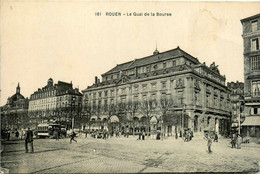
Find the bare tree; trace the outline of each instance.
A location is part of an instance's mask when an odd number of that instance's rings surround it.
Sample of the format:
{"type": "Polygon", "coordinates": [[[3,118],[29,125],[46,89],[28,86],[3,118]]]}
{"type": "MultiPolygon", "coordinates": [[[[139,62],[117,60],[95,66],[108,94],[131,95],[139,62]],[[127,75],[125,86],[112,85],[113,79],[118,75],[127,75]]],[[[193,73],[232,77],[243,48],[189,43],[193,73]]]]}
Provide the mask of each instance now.
{"type": "Polygon", "coordinates": [[[109,117],[111,117],[111,116],[116,114],[116,105],[115,104],[111,104],[107,106],[107,112],[109,117]]]}
{"type": "Polygon", "coordinates": [[[140,106],[140,103],[137,101],[129,101],[126,105],[126,110],[128,114],[129,114],[131,118],[130,119],[130,123],[132,123],[133,127],[133,135],[135,135],[135,125],[134,118],[136,114],[137,112],[138,114],[138,110],[140,106]]]}
{"type": "Polygon", "coordinates": [[[140,114],[144,115],[147,119],[148,124],[149,128],[149,136],[150,134],[150,120],[152,116],[156,109],[157,105],[157,101],[152,99],[148,99],[150,100],[145,100],[140,103],[140,105],[139,110],[140,114]]]}
{"type": "Polygon", "coordinates": [[[166,124],[170,125],[174,125],[175,127],[175,131],[177,131],[177,127],[181,120],[181,115],[178,113],[174,112],[174,107],[178,105],[172,96],[169,97],[162,97],[160,100],[160,102],[159,107],[162,113],[162,119],[164,123],[164,127],[166,124]]]}

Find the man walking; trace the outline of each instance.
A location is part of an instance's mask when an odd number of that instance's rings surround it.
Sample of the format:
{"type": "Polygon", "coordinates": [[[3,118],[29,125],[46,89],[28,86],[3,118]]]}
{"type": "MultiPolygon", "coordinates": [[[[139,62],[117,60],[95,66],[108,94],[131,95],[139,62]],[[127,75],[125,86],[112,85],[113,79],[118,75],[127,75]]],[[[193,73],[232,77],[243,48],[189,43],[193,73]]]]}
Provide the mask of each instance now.
{"type": "Polygon", "coordinates": [[[231,143],[232,147],[230,148],[236,148],[236,134],[234,133],[232,134],[231,143]]]}
{"type": "Polygon", "coordinates": [[[31,148],[31,153],[34,153],[33,140],[33,131],[28,128],[27,132],[25,134],[25,152],[28,153],[28,142],[30,144],[31,148]]]}
{"type": "Polygon", "coordinates": [[[208,153],[212,153],[211,148],[212,143],[212,139],[210,134],[208,134],[207,142],[209,143],[207,143],[208,149],[208,153]]]}
{"type": "Polygon", "coordinates": [[[19,132],[20,131],[16,130],[15,134],[17,141],[19,138],[19,132]]]}
{"type": "Polygon", "coordinates": [[[70,143],[72,143],[72,140],[76,142],[77,142],[74,138],[76,137],[76,133],[73,131],[71,135],[70,143]]]}
{"type": "Polygon", "coordinates": [[[214,137],[214,142],[218,142],[218,136],[216,131],[214,137]]]}
{"type": "Polygon", "coordinates": [[[145,140],[145,133],[143,129],[142,134],[142,140],[145,140]]]}

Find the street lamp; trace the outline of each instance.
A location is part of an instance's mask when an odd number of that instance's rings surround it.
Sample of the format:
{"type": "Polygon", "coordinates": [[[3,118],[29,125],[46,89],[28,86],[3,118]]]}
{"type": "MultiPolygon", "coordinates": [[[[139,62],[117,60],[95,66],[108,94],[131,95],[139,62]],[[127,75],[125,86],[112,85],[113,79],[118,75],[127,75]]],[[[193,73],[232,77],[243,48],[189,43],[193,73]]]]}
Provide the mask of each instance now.
{"type": "Polygon", "coordinates": [[[187,105],[183,104],[182,115],[182,127],[184,132],[184,127],[185,123],[184,125],[185,118],[184,120],[185,114],[184,116],[186,106],[187,105]]]}
{"type": "Polygon", "coordinates": [[[240,136],[241,126],[241,115],[244,110],[244,100],[240,99],[242,100],[239,100],[239,104],[238,119],[238,133],[240,136]]]}

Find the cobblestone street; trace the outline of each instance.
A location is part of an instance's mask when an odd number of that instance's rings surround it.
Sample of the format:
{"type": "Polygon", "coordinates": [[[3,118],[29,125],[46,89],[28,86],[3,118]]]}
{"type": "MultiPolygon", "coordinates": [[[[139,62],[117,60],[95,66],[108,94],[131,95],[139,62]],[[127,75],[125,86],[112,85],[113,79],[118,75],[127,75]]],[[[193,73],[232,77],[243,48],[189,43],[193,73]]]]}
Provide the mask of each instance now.
{"type": "Polygon", "coordinates": [[[77,138],[77,142],[69,143],[69,139],[61,139],[57,141],[53,139],[34,139],[35,154],[25,153],[24,148],[24,141],[20,140],[16,141],[2,142],[2,158],[1,163],[2,169],[11,173],[122,173],[126,172],[130,173],[155,172],[231,172],[259,171],[260,151],[260,145],[255,143],[243,144],[241,149],[232,149],[229,144],[229,140],[220,138],[218,143],[212,143],[213,154],[207,154],[207,143],[200,135],[189,142],[185,142],[181,139],[176,140],[172,137],[163,140],[156,140],[149,138],[144,141],[140,140],[136,141],[137,137],[121,138],[111,138],[107,140],[88,138],[77,138]]]}

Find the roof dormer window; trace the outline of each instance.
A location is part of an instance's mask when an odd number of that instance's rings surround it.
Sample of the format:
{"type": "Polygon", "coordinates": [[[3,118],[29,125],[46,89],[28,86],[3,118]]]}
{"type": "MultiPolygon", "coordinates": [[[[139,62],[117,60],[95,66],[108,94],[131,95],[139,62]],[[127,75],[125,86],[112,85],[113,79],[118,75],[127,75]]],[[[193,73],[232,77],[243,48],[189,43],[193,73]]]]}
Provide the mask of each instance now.
{"type": "Polygon", "coordinates": [[[254,21],[252,21],[251,24],[251,28],[252,32],[253,32],[257,31],[258,27],[258,25],[257,27],[258,21],[256,20],[254,21]]]}

